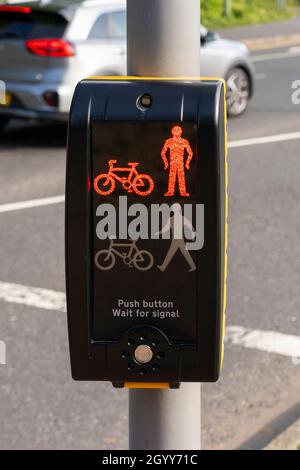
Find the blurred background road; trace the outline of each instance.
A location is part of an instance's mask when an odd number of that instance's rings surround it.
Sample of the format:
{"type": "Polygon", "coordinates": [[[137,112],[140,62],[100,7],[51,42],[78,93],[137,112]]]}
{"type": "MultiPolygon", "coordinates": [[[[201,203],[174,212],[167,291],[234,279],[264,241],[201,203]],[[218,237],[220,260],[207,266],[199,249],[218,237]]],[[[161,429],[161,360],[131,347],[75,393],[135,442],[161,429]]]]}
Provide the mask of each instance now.
{"type": "MultiPolygon", "coordinates": [[[[300,416],[300,360],[292,353],[292,345],[299,345],[300,329],[300,267],[299,262],[300,194],[300,107],[291,103],[292,82],[299,78],[299,48],[281,48],[253,52],[257,76],[255,96],[244,116],[229,121],[229,269],[227,321],[230,325],[222,377],[218,383],[203,385],[202,448],[211,449],[264,446],[264,433],[256,434],[276,417],[281,416],[280,426],[285,426],[289,411],[293,407],[295,419],[300,416]],[[271,143],[268,136],[278,136],[271,143]]],[[[127,445],[127,392],[113,389],[110,384],[73,382],[70,376],[66,316],[63,309],[64,275],[64,204],[51,199],[42,206],[24,208],[21,204],[9,204],[62,195],[64,191],[66,126],[62,125],[38,125],[12,122],[0,137],[0,224],[0,338],[7,343],[7,365],[0,365],[0,449],[125,449],[127,445]]],[[[241,31],[231,33],[242,37],[251,37],[241,31]]]]}

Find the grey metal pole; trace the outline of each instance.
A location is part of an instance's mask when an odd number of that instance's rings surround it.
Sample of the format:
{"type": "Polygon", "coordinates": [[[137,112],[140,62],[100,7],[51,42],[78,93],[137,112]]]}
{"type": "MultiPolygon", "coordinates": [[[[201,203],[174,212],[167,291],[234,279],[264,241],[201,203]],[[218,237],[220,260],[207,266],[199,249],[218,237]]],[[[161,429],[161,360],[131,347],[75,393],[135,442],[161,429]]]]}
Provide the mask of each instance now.
{"type": "MultiPolygon", "coordinates": [[[[200,0],[127,0],[127,75],[162,77],[182,77],[186,76],[195,77],[200,76],[200,0]]],[[[201,446],[201,384],[190,384],[184,383],[178,390],[134,389],[129,391],[129,445],[132,450],[148,449],[157,450],[199,450],[201,446]]]]}
{"type": "Polygon", "coordinates": [[[131,450],[199,450],[201,447],[201,385],[197,383],[183,383],[178,390],[134,389],[129,391],[129,446],[131,450]]]}
{"type": "Polygon", "coordinates": [[[127,75],[150,76],[199,76],[200,72],[200,0],[127,0],[127,75]]]}

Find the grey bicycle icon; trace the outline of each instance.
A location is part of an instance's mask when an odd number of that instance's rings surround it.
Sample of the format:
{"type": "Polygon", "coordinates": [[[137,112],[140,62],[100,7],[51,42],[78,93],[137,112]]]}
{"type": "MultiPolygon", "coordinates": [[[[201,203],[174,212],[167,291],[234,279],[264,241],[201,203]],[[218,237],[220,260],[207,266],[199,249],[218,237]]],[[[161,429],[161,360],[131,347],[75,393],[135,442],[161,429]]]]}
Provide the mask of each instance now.
{"type": "Polygon", "coordinates": [[[117,242],[111,239],[108,249],[104,249],[97,252],[95,256],[95,263],[97,267],[101,270],[108,270],[112,269],[115,265],[116,261],[116,257],[120,257],[125,265],[129,268],[133,267],[140,271],[146,271],[152,268],[154,263],[154,259],[151,253],[145,250],[139,250],[136,240],[131,240],[127,242],[117,242]]]}

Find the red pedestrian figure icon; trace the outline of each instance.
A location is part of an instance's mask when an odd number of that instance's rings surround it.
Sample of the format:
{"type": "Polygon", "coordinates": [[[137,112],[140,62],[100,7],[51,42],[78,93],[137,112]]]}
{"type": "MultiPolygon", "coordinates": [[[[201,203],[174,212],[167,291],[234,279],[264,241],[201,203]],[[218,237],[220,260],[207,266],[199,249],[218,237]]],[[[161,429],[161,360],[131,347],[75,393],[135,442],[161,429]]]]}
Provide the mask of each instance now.
{"type": "Polygon", "coordinates": [[[190,163],[193,156],[193,152],[187,139],[182,138],[182,129],[178,124],[171,129],[173,137],[169,139],[167,139],[160,154],[164,163],[164,168],[166,171],[170,167],[169,174],[168,190],[165,194],[165,196],[174,196],[176,180],[178,180],[179,191],[181,196],[191,196],[186,190],[185,171],[190,169],[190,163]],[[185,163],[185,150],[187,153],[187,158],[185,163]],[[169,161],[168,163],[167,154],[169,149],[169,161]]]}

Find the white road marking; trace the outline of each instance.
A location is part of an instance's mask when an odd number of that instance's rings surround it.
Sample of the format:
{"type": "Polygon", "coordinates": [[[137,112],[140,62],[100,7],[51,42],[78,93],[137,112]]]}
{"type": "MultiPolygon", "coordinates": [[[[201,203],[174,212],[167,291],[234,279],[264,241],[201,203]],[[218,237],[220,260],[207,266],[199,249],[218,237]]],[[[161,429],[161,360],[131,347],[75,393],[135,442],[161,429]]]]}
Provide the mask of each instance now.
{"type": "Polygon", "coordinates": [[[279,134],[275,135],[265,136],[246,139],[236,140],[238,141],[232,141],[228,143],[228,147],[231,148],[245,147],[246,146],[273,143],[286,141],[300,139],[300,132],[293,132],[291,133],[279,134]]]}
{"type": "MultiPolygon", "coordinates": [[[[256,330],[239,326],[228,326],[226,329],[226,342],[230,344],[288,357],[300,357],[300,337],[281,333],[273,331],[256,330]]],[[[63,312],[66,312],[65,297],[65,293],[48,289],[39,288],[0,281],[0,299],[6,302],[19,304],[40,309],[63,312]]]]}
{"type": "Polygon", "coordinates": [[[292,46],[294,47],[290,47],[288,51],[290,53],[300,53],[300,46],[292,46]]]}
{"type": "Polygon", "coordinates": [[[262,54],[250,56],[252,62],[259,62],[273,60],[284,59],[288,59],[296,57],[300,55],[300,52],[298,48],[291,48],[286,51],[270,53],[266,54],[262,54]]]}
{"type": "Polygon", "coordinates": [[[0,299],[10,303],[15,303],[48,310],[54,310],[64,312],[66,311],[65,300],[65,293],[48,289],[33,287],[12,283],[0,281],[0,299]]]}
{"type": "Polygon", "coordinates": [[[238,326],[229,326],[226,331],[226,342],[247,348],[254,349],[274,354],[290,357],[300,357],[300,337],[295,336],[272,331],[255,330],[238,326]]]}
{"type": "Polygon", "coordinates": [[[11,203],[4,204],[0,205],[0,213],[15,211],[24,209],[44,206],[61,203],[64,202],[65,198],[63,194],[58,196],[43,198],[41,198],[11,203]]]}

